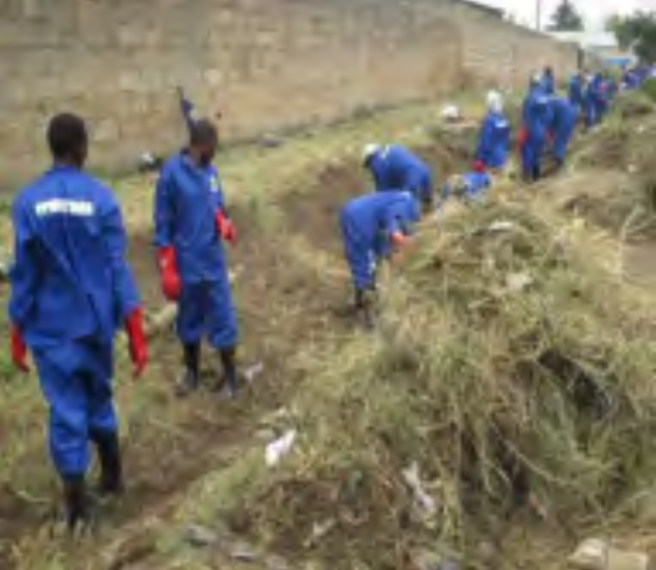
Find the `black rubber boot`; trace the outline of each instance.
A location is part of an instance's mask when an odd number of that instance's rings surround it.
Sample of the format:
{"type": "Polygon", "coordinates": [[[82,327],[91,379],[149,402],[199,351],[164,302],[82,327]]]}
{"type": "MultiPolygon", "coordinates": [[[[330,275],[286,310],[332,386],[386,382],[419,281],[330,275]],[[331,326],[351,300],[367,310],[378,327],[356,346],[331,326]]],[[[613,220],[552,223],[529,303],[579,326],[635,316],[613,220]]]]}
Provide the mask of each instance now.
{"type": "Polygon", "coordinates": [[[197,389],[199,385],[200,349],[200,343],[194,344],[184,345],[184,353],[183,358],[184,366],[184,370],[178,382],[176,389],[176,394],[180,397],[186,396],[197,389]]]}
{"type": "Polygon", "coordinates": [[[236,347],[229,347],[231,348],[220,349],[219,354],[222,366],[222,371],[223,375],[221,385],[227,395],[232,398],[236,397],[238,390],[236,354],[236,347]]]}
{"type": "Polygon", "coordinates": [[[64,511],[65,522],[67,529],[70,534],[77,534],[83,532],[91,527],[92,520],[91,511],[91,504],[87,492],[84,474],[77,476],[68,476],[63,478],[64,511]]]}
{"type": "Polygon", "coordinates": [[[98,494],[102,497],[121,495],[124,491],[124,487],[121,456],[119,439],[117,433],[113,432],[107,432],[93,431],[91,434],[91,441],[96,445],[100,466],[100,476],[97,488],[98,494]]]}
{"type": "Polygon", "coordinates": [[[355,307],[365,329],[372,330],[375,328],[375,319],[374,315],[375,311],[375,295],[376,293],[374,288],[355,290],[355,307]]]}

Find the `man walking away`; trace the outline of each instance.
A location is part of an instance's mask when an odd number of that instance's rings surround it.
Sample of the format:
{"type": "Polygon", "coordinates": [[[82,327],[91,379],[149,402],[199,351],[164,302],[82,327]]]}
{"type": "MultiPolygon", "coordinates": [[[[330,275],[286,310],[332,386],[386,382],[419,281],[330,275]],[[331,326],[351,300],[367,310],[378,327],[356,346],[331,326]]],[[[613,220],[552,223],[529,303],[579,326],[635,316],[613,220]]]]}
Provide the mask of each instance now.
{"type": "Polygon", "coordinates": [[[117,424],[111,384],[113,373],[113,340],[118,324],[123,323],[127,332],[135,376],[139,376],[146,365],[147,353],[137,290],[125,259],[126,239],[119,206],[110,189],[83,171],[89,145],[85,123],[75,115],[63,114],[51,120],[47,135],[54,165],[47,173],[21,191],[13,204],[12,217],[15,239],[15,264],[11,272],[11,295],[9,313],[12,325],[11,352],[13,361],[20,370],[27,372],[27,346],[32,351],[42,390],[50,410],[49,440],[52,459],[63,484],[66,523],[71,532],[89,522],[91,509],[85,478],[90,462],[89,441],[97,447],[101,471],[98,491],[102,494],[117,494],[124,490],[117,424]]]}

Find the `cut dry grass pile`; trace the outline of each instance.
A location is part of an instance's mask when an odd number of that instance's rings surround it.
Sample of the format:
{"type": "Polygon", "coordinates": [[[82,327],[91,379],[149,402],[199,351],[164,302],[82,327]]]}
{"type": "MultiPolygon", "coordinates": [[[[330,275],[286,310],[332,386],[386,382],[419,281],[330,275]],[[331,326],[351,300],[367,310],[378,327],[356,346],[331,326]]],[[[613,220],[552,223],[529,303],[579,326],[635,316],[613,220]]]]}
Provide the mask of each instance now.
{"type": "Polygon", "coordinates": [[[252,501],[239,509],[239,520],[281,553],[300,551],[332,568],[404,568],[418,549],[462,551],[470,533],[488,512],[499,514],[528,503],[561,520],[579,523],[595,520],[638,485],[653,467],[656,408],[654,326],[641,309],[629,305],[618,286],[575,251],[566,234],[519,206],[487,204],[450,219],[439,231],[431,227],[421,232],[414,253],[385,288],[377,334],[356,336],[344,343],[298,355],[296,363],[308,377],[290,402],[291,418],[300,435],[295,452],[252,501]],[[419,472],[402,474],[414,464],[419,472]]]}
{"type": "Polygon", "coordinates": [[[579,189],[586,195],[581,213],[599,225],[615,231],[623,231],[630,237],[643,237],[648,234],[653,235],[656,231],[656,147],[654,141],[656,134],[656,108],[643,93],[637,92],[622,96],[617,102],[613,112],[606,123],[586,137],[578,146],[571,161],[572,170],[589,170],[616,171],[626,174],[625,184],[609,184],[609,179],[602,179],[592,187],[579,189]]]}

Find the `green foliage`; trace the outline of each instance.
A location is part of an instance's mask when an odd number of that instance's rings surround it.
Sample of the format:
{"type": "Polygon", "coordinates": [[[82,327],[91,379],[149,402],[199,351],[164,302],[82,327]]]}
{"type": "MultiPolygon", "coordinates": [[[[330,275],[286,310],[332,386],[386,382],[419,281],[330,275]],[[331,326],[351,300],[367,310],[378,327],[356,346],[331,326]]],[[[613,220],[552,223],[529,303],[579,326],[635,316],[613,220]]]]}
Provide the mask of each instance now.
{"type": "Polygon", "coordinates": [[[656,103],[656,78],[651,78],[645,82],[643,86],[643,90],[649,97],[652,101],[656,103]]]}
{"type": "Polygon", "coordinates": [[[552,17],[552,22],[549,28],[552,31],[580,31],[584,29],[584,22],[575,4],[570,0],[562,0],[556,9],[552,17]]]}
{"type": "Polygon", "coordinates": [[[649,63],[656,61],[656,11],[638,11],[633,14],[625,17],[617,15],[610,17],[606,24],[606,28],[610,31],[614,32],[620,45],[624,49],[632,49],[642,62],[649,63]]]}

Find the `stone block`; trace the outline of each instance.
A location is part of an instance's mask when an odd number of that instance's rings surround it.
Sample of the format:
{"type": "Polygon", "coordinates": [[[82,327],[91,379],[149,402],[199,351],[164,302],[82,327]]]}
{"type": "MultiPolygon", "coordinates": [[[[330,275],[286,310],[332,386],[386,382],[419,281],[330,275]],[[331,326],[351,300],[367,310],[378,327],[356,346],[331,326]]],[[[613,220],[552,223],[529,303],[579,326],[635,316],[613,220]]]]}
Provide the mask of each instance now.
{"type": "Polygon", "coordinates": [[[205,80],[210,87],[214,87],[218,86],[222,82],[224,78],[224,74],[220,69],[214,68],[210,68],[203,73],[205,80]]]}
{"type": "Polygon", "coordinates": [[[114,118],[106,118],[98,121],[93,124],[91,130],[91,137],[94,142],[101,143],[109,143],[118,140],[120,134],[118,124],[114,118]]]}

